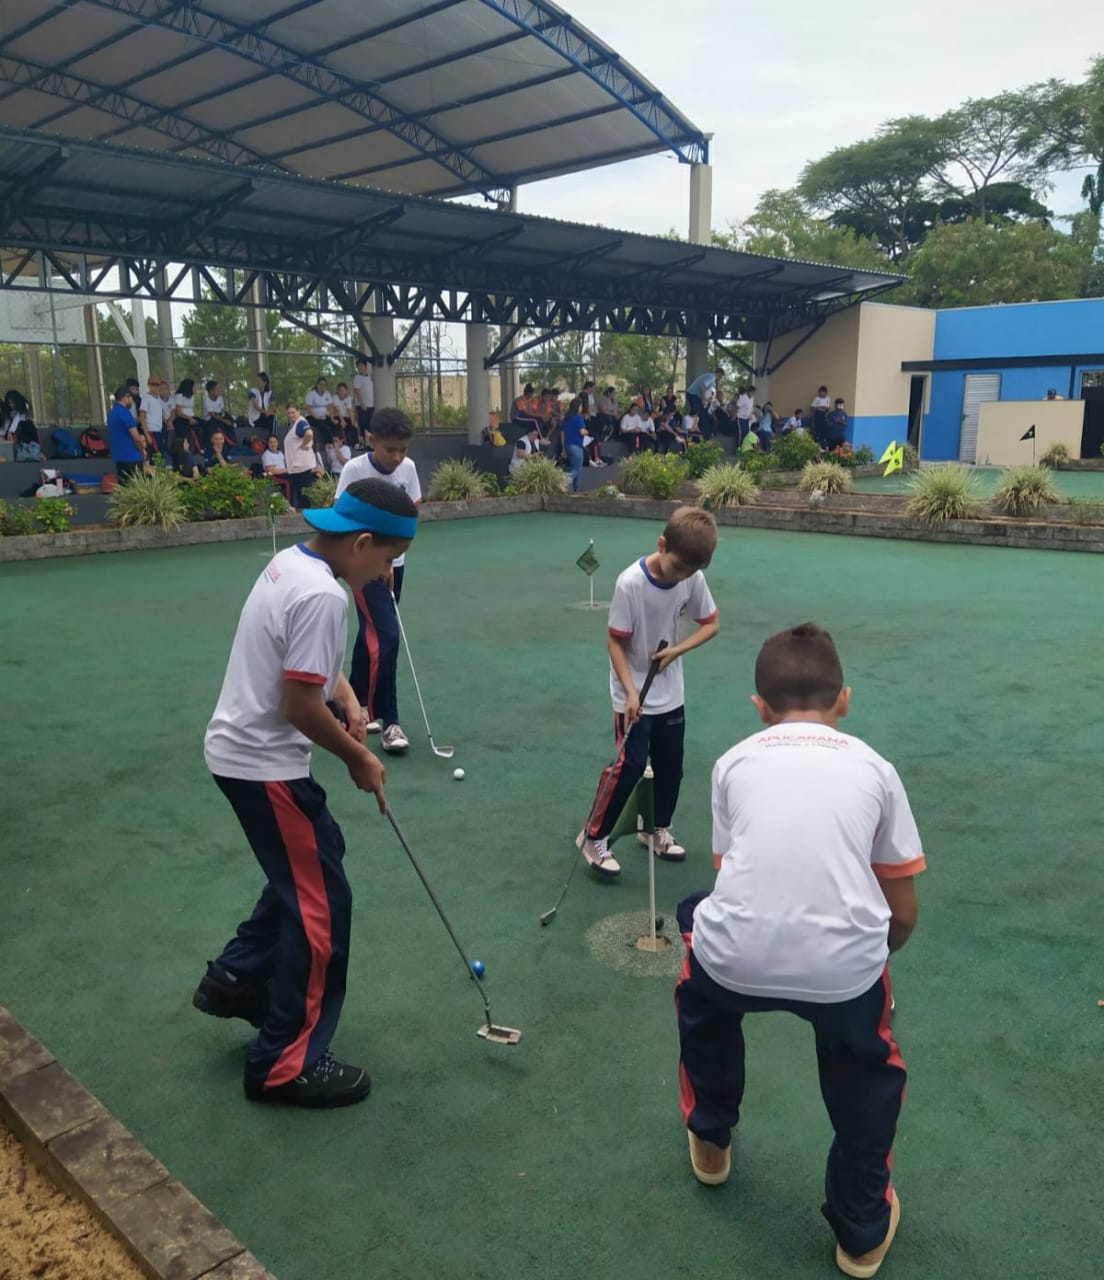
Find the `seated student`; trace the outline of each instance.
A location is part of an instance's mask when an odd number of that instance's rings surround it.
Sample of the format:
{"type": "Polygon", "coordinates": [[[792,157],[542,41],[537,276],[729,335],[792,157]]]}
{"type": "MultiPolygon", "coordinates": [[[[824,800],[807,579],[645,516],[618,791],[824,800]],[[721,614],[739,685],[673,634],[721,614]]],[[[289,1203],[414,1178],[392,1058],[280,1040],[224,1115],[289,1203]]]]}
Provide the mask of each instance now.
{"type": "Polygon", "coordinates": [[[591,433],[583,416],[584,425],[580,435],[584,458],[584,465],[601,468],[607,465],[600,455],[600,446],[598,441],[591,433]]]}
{"type": "Polygon", "coordinates": [[[169,457],[173,471],[181,480],[190,483],[202,476],[207,474],[207,467],[202,460],[198,460],[192,452],[187,442],[182,437],[174,437],[170,450],[169,457]]]}
{"type": "Polygon", "coordinates": [[[679,454],[685,453],[687,448],[687,439],[681,429],[681,414],[674,417],[669,413],[664,411],[656,421],[656,435],[659,451],[664,454],[673,451],[679,454]]]}
{"type": "Polygon", "coordinates": [[[523,451],[526,458],[548,452],[547,442],[542,436],[538,426],[533,425],[517,440],[517,448],[523,451]]]}
{"type": "Polygon", "coordinates": [[[332,474],[339,475],[347,462],[352,459],[352,450],[349,444],[343,439],[336,437],[331,443],[326,446],[325,453],[326,459],[332,474]]]}
{"type": "Polygon", "coordinates": [[[180,382],[174,400],[173,428],[175,436],[184,438],[189,441],[193,448],[197,449],[205,443],[199,432],[199,425],[195,412],[195,384],[193,379],[187,378],[180,382]]]}
{"type": "Polygon", "coordinates": [[[319,377],[312,390],[308,391],[305,398],[308,420],[318,447],[323,448],[333,440],[334,424],[333,397],[329,390],[326,377],[319,377]]]}
{"type": "Polygon", "coordinates": [[[513,453],[508,466],[508,472],[510,476],[515,475],[528,459],[530,455],[526,447],[526,437],[520,437],[515,444],[513,453]]]}
{"type": "Polygon", "coordinates": [[[228,455],[228,449],[226,437],[221,429],[216,429],[211,436],[209,445],[204,455],[204,460],[208,469],[231,468],[236,465],[228,455]]]}
{"type": "Polygon", "coordinates": [[[345,441],[351,443],[359,439],[354,416],[353,398],[345,382],[339,382],[335,390],[332,404],[334,427],[345,441]]]}
{"type": "Polygon", "coordinates": [[[516,398],[513,404],[511,422],[526,429],[535,424],[539,425],[539,401],[534,395],[534,389],[532,384],[526,383],[521,395],[516,398]]]}
{"type": "Polygon", "coordinates": [[[698,416],[691,413],[682,414],[681,424],[683,436],[688,443],[700,442],[705,438],[701,430],[698,416]]]}
{"type": "Polygon", "coordinates": [[[42,457],[41,445],[37,428],[33,420],[30,403],[18,390],[12,389],[7,392],[0,408],[0,435],[12,442],[14,461],[40,461],[42,457]]]}
{"type": "MultiPolygon", "coordinates": [[[[821,1094],[835,1135],[827,1159],[823,1212],[837,1240],[836,1265],[847,1276],[873,1277],[894,1239],[901,1211],[892,1176],[892,1149],[906,1085],[906,1071],[890,1022],[892,994],[888,962],[908,942],[919,916],[914,877],[926,869],[922,844],[904,787],[894,767],[863,741],[840,730],[852,702],[832,637],[808,622],[774,635],[763,644],[755,664],[755,707],[764,726],[718,758],[712,774],[713,851],[718,874],[712,890],[685,897],[676,912],[687,955],[676,990],[682,1108],[694,1177],[708,1185],[721,1185],[731,1176],[733,1131],[742,1119],[745,1088],[745,1031],[746,1019],[778,1012],[799,1017],[813,1028],[821,1094]]],[[[776,1257],[769,1274],[798,1275],[797,1247],[793,1266],[776,1257]]],[[[780,1223],[774,1249],[787,1237],[780,1223]]]]}
{"type": "Polygon", "coordinates": [[[234,421],[226,406],[225,398],[221,392],[219,381],[212,379],[205,382],[205,393],[203,401],[203,416],[209,436],[217,430],[222,431],[226,440],[235,443],[234,421]]]}
{"type": "Polygon", "coordinates": [[[250,389],[247,416],[247,421],[252,432],[259,436],[266,437],[275,429],[275,414],[272,394],[268,373],[259,370],[257,377],[257,385],[250,389]]]}
{"type": "Polygon", "coordinates": [[[647,445],[649,437],[642,414],[642,406],[635,400],[628,408],[621,418],[619,425],[619,438],[631,449],[635,451],[639,450],[647,445]]]}
{"type": "Polygon", "coordinates": [[[619,429],[619,417],[614,386],[609,386],[596,399],[597,409],[592,425],[600,442],[604,442],[616,436],[619,429]]]}
{"type": "Polygon", "coordinates": [[[280,447],[280,440],[275,434],[268,437],[266,448],[261,457],[260,464],[264,475],[270,477],[286,476],[287,468],[284,454],[280,447]]]}
{"type": "Polygon", "coordinates": [[[784,425],[782,434],[788,434],[792,433],[805,434],[806,432],[803,415],[803,409],[798,407],[784,425]]]}

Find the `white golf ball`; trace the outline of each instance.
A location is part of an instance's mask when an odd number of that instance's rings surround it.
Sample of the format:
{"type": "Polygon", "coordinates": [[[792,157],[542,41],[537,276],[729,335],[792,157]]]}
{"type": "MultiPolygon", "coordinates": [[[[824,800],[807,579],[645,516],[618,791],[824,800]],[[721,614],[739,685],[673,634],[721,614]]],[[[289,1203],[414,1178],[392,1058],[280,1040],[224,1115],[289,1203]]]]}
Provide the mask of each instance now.
{"type": "Polygon", "coordinates": [[[454,769],[453,776],[455,780],[463,780],[465,776],[465,772],[463,768],[459,768],[454,769]]]}

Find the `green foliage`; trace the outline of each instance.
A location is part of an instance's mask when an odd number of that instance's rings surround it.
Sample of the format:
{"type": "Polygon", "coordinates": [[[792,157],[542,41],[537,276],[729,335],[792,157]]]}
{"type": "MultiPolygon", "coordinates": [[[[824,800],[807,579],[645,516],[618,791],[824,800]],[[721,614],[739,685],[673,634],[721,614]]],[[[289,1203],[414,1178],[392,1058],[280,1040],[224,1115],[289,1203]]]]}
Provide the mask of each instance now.
{"type": "Polygon", "coordinates": [[[468,409],[466,404],[455,406],[443,400],[430,401],[429,412],[423,425],[428,426],[431,421],[434,428],[466,428],[468,423],[468,409]]]}
{"type": "Polygon", "coordinates": [[[855,449],[846,442],[833,449],[829,456],[829,460],[843,467],[851,468],[875,462],[874,451],[865,445],[855,449]]]}
{"type": "Polygon", "coordinates": [[[568,492],[570,488],[569,476],[549,458],[538,455],[530,457],[518,468],[513,477],[513,485],[518,494],[556,495],[568,492]]]}
{"type": "Polygon", "coordinates": [[[1068,447],[1062,443],[1056,443],[1046,450],[1038,460],[1038,466],[1046,468],[1055,469],[1060,465],[1069,462],[1071,456],[1068,447]]]}
{"type": "Polygon", "coordinates": [[[903,469],[908,471],[915,470],[919,463],[919,454],[917,449],[912,445],[907,443],[902,446],[903,452],[903,469]]]}
{"type": "Polygon", "coordinates": [[[485,496],[485,483],[483,477],[470,460],[466,459],[447,459],[441,462],[435,470],[431,478],[428,490],[428,498],[432,501],[473,501],[485,496]]]}
{"type": "Polygon", "coordinates": [[[256,483],[248,473],[235,467],[214,469],[190,483],[180,486],[187,521],[200,521],[210,519],[234,519],[250,517],[256,514],[259,494],[256,483]]]}
{"type": "Polygon", "coordinates": [[[776,438],[771,451],[775,461],[776,468],[783,471],[800,471],[808,462],[819,460],[821,456],[819,445],[811,435],[793,432],[776,438]]]}
{"type": "Polygon", "coordinates": [[[976,475],[966,467],[954,465],[921,470],[909,479],[911,493],[907,508],[910,515],[923,523],[937,524],[947,520],[975,518],[981,514],[981,503],[978,497],[976,475]]]}
{"type": "Polygon", "coordinates": [[[1077,497],[1066,500],[1070,522],[1076,525],[1087,525],[1104,523],[1104,508],[1089,498],[1077,497]]]}
{"type": "Polygon", "coordinates": [[[0,499],[0,536],[6,537],[23,536],[31,535],[39,532],[33,511],[22,507],[12,507],[0,499]]]}
{"type": "Polygon", "coordinates": [[[303,493],[309,507],[316,509],[332,507],[336,499],[338,478],[329,472],[315,478],[310,485],[305,488],[303,493]]]}
{"type": "Polygon", "coordinates": [[[1010,516],[1027,516],[1035,514],[1044,503],[1056,503],[1062,501],[1048,471],[1034,466],[1006,468],[994,493],[993,501],[998,509],[1010,516]]]}
{"type": "Polygon", "coordinates": [[[292,507],[281,489],[271,485],[267,479],[256,480],[258,495],[258,505],[271,519],[291,513],[292,507]]]}
{"type": "Polygon", "coordinates": [[[778,462],[775,452],[768,453],[758,450],[747,452],[742,452],[739,456],[738,465],[750,475],[759,484],[763,487],[779,488],[784,486],[784,482],[781,477],[773,474],[778,468],[778,462]],[[778,483],[767,483],[772,480],[778,483]]]}
{"type": "Polygon", "coordinates": [[[797,192],[773,188],[764,192],[750,218],[726,232],[714,236],[721,246],[772,257],[795,258],[809,262],[828,263],[852,268],[884,271],[887,266],[885,256],[873,238],[860,236],[847,227],[838,227],[816,216],[797,192]]]}
{"type": "Polygon", "coordinates": [[[602,381],[617,384],[634,394],[649,386],[657,391],[676,381],[679,364],[686,354],[686,341],[678,337],[649,337],[633,334],[621,334],[606,332],[600,335],[598,362],[599,368],[604,371],[602,381]]]}
{"type": "Polygon", "coordinates": [[[942,223],[934,227],[907,264],[912,279],[894,294],[894,302],[937,308],[947,308],[1081,297],[1092,270],[1092,245],[1038,223],[989,223],[973,221],[956,225],[942,223]]]}
{"type": "Polygon", "coordinates": [[[648,450],[642,450],[627,457],[622,464],[621,484],[625,493],[641,494],[658,500],[670,500],[677,488],[687,477],[687,467],[683,459],[673,454],[662,455],[648,450]]]}
{"type": "Polygon", "coordinates": [[[709,469],[720,464],[725,456],[724,446],[719,442],[713,441],[690,442],[685,455],[688,479],[697,480],[709,469]]]}
{"type": "Polygon", "coordinates": [[[54,534],[68,531],[71,527],[71,518],[76,510],[65,497],[37,498],[33,511],[35,520],[42,528],[45,533],[54,534]]]}
{"type": "Polygon", "coordinates": [[[702,504],[710,509],[737,507],[752,504],[760,491],[754,476],[745,468],[732,464],[711,465],[696,483],[702,504]]]}
{"type": "Polygon", "coordinates": [[[847,493],[852,491],[854,482],[851,471],[835,461],[811,461],[803,468],[798,484],[798,490],[806,493],[819,492],[825,494],[847,493]]]}
{"type": "Polygon", "coordinates": [[[502,490],[499,480],[495,473],[491,472],[484,472],[482,475],[484,494],[487,496],[497,496],[501,494],[502,490]]]}
{"type": "Polygon", "coordinates": [[[174,474],[162,469],[156,469],[152,474],[134,473],[116,485],[108,499],[107,512],[110,522],[121,527],[139,526],[175,529],[187,519],[184,491],[187,487],[174,474]]]}

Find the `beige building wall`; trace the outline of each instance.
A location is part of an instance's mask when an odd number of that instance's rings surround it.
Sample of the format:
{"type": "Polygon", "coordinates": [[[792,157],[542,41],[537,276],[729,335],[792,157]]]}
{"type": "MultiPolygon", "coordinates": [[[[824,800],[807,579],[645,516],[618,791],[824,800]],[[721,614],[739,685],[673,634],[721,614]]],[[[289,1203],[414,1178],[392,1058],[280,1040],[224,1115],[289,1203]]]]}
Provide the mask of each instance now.
{"type": "MultiPolygon", "coordinates": [[[[761,405],[767,397],[783,420],[799,407],[810,413],[810,403],[820,385],[827,385],[829,397],[843,396],[851,413],[855,395],[860,333],[860,307],[853,307],[833,317],[769,377],[768,397],[758,394],[756,398],[761,405]]],[[[780,359],[810,332],[807,327],[775,340],[770,357],[772,363],[780,359]]]]}
{"type": "Polygon", "coordinates": [[[936,316],[935,310],[865,302],[857,308],[860,322],[856,387],[847,407],[852,416],[875,417],[908,414],[912,373],[902,372],[902,361],[930,360],[933,356],[936,316]]]}
{"type": "Polygon", "coordinates": [[[998,466],[1029,465],[1055,444],[1065,444],[1074,459],[1080,456],[1085,405],[1080,401],[1033,401],[986,401],[980,405],[976,458],[977,464],[998,466]],[[1036,429],[1035,442],[1020,439],[1033,424],[1036,429]]]}

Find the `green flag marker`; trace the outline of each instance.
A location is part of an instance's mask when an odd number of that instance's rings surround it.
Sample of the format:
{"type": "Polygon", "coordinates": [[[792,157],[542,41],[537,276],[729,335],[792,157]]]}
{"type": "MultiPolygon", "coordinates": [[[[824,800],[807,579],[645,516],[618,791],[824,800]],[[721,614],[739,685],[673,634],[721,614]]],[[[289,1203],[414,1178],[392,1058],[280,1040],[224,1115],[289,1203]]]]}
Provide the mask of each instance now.
{"type": "Polygon", "coordinates": [[[585,551],[576,561],[577,566],[589,577],[593,575],[600,567],[600,563],[594,551],[594,545],[592,541],[585,551]]]}
{"type": "Polygon", "coordinates": [[[628,798],[614,827],[606,839],[611,845],[618,839],[626,835],[636,835],[637,831],[654,832],[654,784],[652,778],[642,777],[628,798]],[[637,825],[642,818],[642,826],[637,825]]]}
{"type": "Polygon", "coordinates": [[[1036,437],[1036,427],[1034,423],[1020,438],[1021,441],[1034,440],[1036,437]]]}

